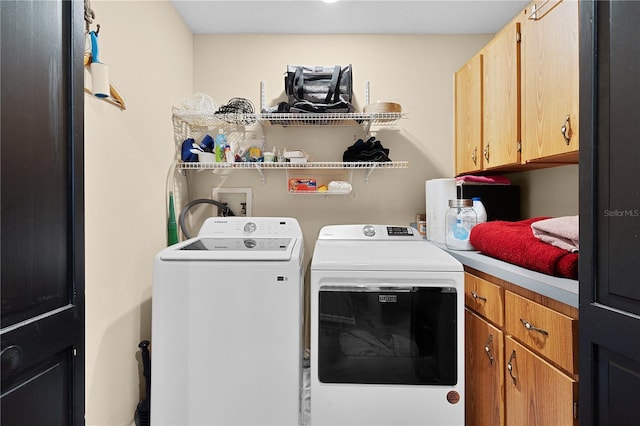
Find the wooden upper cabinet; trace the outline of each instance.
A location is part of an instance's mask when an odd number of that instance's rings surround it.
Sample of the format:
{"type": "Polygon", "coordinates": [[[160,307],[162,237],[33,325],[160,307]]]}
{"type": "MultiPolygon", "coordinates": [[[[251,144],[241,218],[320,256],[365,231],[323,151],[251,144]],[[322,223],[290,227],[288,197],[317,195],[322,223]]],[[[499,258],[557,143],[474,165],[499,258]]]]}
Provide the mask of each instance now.
{"type": "Polygon", "coordinates": [[[483,59],[483,153],[484,169],[501,168],[507,166],[520,164],[520,153],[519,149],[520,135],[520,14],[516,19],[503,28],[482,51],[483,59]]]}
{"type": "Polygon", "coordinates": [[[541,0],[533,3],[526,9],[522,29],[523,83],[523,162],[543,161],[548,162],[578,162],[579,136],[579,93],[579,58],[578,29],[579,14],[578,1],[572,0],[541,0]]]}
{"type": "Polygon", "coordinates": [[[475,172],[482,170],[482,54],[477,54],[455,74],[455,162],[455,169],[456,175],[475,172]]]}
{"type": "Polygon", "coordinates": [[[456,175],[487,171],[516,171],[529,170],[570,163],[578,163],[579,143],[579,39],[579,2],[575,0],[536,0],[499,31],[491,41],[455,75],[456,175]],[[478,71],[481,75],[480,81],[476,82],[478,71]]]}

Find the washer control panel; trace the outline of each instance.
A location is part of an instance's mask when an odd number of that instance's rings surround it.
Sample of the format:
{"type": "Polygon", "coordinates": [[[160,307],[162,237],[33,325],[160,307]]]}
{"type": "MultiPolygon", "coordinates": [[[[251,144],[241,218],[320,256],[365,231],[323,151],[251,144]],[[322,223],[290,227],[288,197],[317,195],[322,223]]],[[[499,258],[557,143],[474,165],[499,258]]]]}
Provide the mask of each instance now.
{"type": "Polygon", "coordinates": [[[265,217],[235,217],[214,217],[206,219],[198,234],[199,237],[231,238],[236,237],[269,238],[302,237],[302,233],[299,224],[295,219],[289,218],[265,217]]]}

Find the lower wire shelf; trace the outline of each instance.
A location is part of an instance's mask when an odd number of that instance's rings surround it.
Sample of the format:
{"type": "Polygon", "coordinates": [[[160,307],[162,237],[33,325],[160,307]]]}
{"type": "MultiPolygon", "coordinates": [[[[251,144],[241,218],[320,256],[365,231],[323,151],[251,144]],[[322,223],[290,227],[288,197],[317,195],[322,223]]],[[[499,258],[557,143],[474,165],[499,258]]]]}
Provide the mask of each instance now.
{"type": "Polygon", "coordinates": [[[368,182],[369,177],[372,172],[377,169],[403,169],[408,168],[408,161],[376,162],[311,162],[301,163],[279,162],[245,162],[223,163],[212,163],[186,162],[178,161],[175,166],[177,170],[185,171],[188,170],[211,170],[218,171],[255,170],[259,172],[262,178],[262,183],[266,182],[265,170],[279,169],[284,170],[304,170],[321,169],[328,170],[332,169],[353,170],[357,169],[366,170],[365,178],[365,182],[368,182]]]}

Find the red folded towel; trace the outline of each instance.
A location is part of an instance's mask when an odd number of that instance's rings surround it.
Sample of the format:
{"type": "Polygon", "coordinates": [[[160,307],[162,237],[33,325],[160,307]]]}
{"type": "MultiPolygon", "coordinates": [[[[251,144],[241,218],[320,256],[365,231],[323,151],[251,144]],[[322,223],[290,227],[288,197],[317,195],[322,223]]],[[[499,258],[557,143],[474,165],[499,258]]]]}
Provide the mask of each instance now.
{"type": "Polygon", "coordinates": [[[510,185],[511,181],[505,176],[500,175],[488,176],[464,175],[466,176],[462,176],[456,177],[456,182],[459,184],[487,184],[510,185]]]}
{"type": "Polygon", "coordinates": [[[470,241],[474,248],[484,254],[529,269],[555,276],[577,279],[578,273],[578,253],[571,253],[541,241],[534,236],[530,225],[538,220],[548,219],[548,217],[538,217],[515,222],[499,221],[492,221],[476,225],[472,230],[470,236],[470,241]]]}

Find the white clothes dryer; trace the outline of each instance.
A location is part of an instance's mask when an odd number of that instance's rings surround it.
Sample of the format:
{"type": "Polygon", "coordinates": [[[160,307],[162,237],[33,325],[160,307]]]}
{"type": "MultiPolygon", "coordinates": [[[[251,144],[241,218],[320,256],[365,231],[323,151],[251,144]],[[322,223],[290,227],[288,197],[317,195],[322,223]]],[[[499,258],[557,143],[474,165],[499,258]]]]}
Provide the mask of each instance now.
{"type": "Polygon", "coordinates": [[[315,246],[311,267],[311,296],[310,307],[311,333],[310,392],[312,425],[464,425],[464,301],[463,266],[444,251],[422,239],[414,228],[399,226],[371,225],[335,225],[322,228],[315,246]]]}
{"type": "Polygon", "coordinates": [[[291,218],[249,217],[216,217],[207,219],[196,237],[163,249],[155,258],[153,277],[151,360],[151,424],[158,425],[299,425],[302,351],[302,334],[303,236],[298,222],[291,218]]]}

